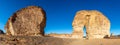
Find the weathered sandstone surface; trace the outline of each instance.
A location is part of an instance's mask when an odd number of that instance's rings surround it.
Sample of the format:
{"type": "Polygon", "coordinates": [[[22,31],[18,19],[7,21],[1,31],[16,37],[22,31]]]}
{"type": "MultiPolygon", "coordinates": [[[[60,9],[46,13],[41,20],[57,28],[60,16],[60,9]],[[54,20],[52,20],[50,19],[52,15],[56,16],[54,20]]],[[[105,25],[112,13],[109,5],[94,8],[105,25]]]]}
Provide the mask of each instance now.
{"type": "Polygon", "coordinates": [[[15,35],[13,36],[20,35],[39,35],[43,36],[44,34],[44,28],[46,24],[46,16],[45,12],[42,8],[35,6],[29,6],[25,8],[23,8],[20,10],[14,13],[13,16],[10,17],[5,27],[6,31],[6,34],[9,35],[15,35]]]}
{"type": "Polygon", "coordinates": [[[83,38],[84,33],[83,35],[84,32],[83,29],[86,28],[86,35],[88,36],[85,36],[89,39],[96,38],[100,38],[109,37],[110,35],[110,22],[108,18],[98,11],[94,10],[89,11],[87,10],[84,10],[77,12],[75,16],[72,24],[73,28],[73,30],[74,30],[72,35],[74,36],[72,37],[79,38],[83,38]]]}

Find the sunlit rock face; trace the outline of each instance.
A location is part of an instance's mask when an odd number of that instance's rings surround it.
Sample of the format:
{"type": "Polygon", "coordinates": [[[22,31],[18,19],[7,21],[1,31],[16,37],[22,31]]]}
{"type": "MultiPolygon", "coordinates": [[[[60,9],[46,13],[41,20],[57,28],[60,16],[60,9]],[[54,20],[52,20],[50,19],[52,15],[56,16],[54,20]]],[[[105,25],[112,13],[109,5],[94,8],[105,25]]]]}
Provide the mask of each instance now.
{"type": "Polygon", "coordinates": [[[44,15],[46,15],[44,10],[40,7],[34,6],[29,6],[25,8],[21,8],[23,9],[17,11],[17,12],[13,14],[14,15],[10,17],[5,27],[6,31],[6,34],[9,35],[39,35],[43,36],[44,34],[44,28],[46,24],[46,16],[44,15]]]}
{"type": "Polygon", "coordinates": [[[109,37],[110,35],[110,22],[107,17],[106,17],[101,13],[99,11],[93,10],[87,11],[89,10],[81,10],[83,11],[78,11],[75,16],[72,24],[73,28],[73,34],[72,34],[74,38],[83,38],[84,33],[83,35],[84,31],[83,33],[84,26],[86,29],[86,38],[91,39],[98,38],[102,39],[100,38],[109,37]]]}

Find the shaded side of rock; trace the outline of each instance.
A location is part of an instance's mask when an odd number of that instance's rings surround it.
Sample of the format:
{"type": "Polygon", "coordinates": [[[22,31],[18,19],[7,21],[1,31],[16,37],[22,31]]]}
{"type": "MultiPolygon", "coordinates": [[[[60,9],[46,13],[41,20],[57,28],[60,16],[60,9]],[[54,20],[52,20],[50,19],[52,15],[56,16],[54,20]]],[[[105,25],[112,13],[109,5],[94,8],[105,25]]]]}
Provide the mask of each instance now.
{"type": "Polygon", "coordinates": [[[0,34],[4,34],[4,33],[0,28],[0,34]]]}

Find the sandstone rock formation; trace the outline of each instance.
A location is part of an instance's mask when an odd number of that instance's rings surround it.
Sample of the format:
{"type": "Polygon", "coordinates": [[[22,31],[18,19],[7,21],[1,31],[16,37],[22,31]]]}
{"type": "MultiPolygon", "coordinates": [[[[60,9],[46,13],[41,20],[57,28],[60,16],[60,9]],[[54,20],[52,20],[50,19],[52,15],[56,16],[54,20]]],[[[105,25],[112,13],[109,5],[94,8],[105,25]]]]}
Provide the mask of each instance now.
{"type": "Polygon", "coordinates": [[[4,34],[5,33],[1,30],[0,29],[0,34],[4,34]]]}
{"type": "Polygon", "coordinates": [[[86,28],[86,35],[88,36],[85,36],[89,39],[96,38],[100,38],[109,37],[110,35],[110,22],[107,17],[106,17],[101,13],[99,11],[93,10],[90,11],[84,10],[77,12],[75,17],[74,18],[72,25],[73,27],[73,34],[72,34],[74,38],[83,38],[83,29],[86,28]]]}
{"type": "Polygon", "coordinates": [[[29,35],[27,36],[36,35],[42,35],[40,36],[44,35],[44,28],[46,24],[46,16],[45,12],[42,8],[35,6],[29,6],[27,7],[22,9],[13,14],[14,15],[10,17],[5,27],[6,31],[6,34],[9,35],[27,35],[25,36],[29,35]]]}

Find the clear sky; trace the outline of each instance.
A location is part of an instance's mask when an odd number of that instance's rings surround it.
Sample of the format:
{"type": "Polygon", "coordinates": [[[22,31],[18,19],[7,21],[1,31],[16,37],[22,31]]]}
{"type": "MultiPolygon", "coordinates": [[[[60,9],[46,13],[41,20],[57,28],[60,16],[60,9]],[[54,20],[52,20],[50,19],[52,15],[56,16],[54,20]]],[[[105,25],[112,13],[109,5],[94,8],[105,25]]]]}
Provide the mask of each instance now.
{"type": "Polygon", "coordinates": [[[118,0],[0,0],[0,29],[2,29],[5,33],[4,27],[9,17],[12,16],[13,13],[22,8],[33,5],[42,7],[46,12],[47,18],[47,23],[45,29],[45,33],[47,33],[47,34],[52,32],[53,33],[60,33],[58,34],[65,33],[70,33],[68,34],[72,33],[72,22],[77,11],[82,10],[97,10],[101,12],[106,16],[108,17],[111,22],[111,32],[115,34],[120,34],[120,1],[118,0]]]}

